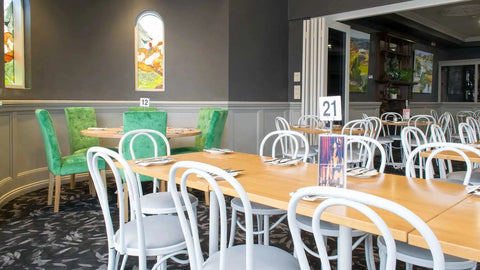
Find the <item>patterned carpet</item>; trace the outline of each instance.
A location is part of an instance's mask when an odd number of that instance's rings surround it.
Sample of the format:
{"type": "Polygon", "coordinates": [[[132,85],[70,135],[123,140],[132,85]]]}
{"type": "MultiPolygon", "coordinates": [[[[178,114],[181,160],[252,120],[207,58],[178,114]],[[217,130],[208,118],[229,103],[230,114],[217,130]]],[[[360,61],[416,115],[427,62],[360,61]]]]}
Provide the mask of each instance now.
{"type": "MultiPolygon", "coordinates": [[[[0,269],[105,269],[108,260],[104,221],[97,198],[89,196],[86,182],[78,183],[76,190],[70,190],[67,185],[63,185],[60,212],[55,214],[52,206],[46,206],[47,188],[29,193],[10,202],[0,209],[0,242],[4,244],[0,248],[0,269]]],[[[288,227],[284,221],[271,234],[271,245],[277,246],[292,253],[293,247],[288,227]]],[[[201,229],[202,239],[206,241],[208,234],[208,209],[204,203],[202,192],[196,194],[200,201],[198,212],[201,229]]],[[[363,249],[363,245],[353,252],[353,269],[366,269],[363,249]]],[[[168,269],[189,269],[187,265],[177,264],[173,261],[169,261],[168,269]]],[[[137,258],[130,257],[126,269],[136,269],[137,258]]],[[[329,250],[334,252],[336,244],[334,239],[328,239],[329,250]]],[[[320,269],[319,260],[311,259],[312,269],[320,269]]],[[[236,238],[236,243],[243,242],[242,234],[237,231],[236,238]]],[[[306,241],[309,245],[313,243],[313,239],[309,235],[305,235],[306,241]]],[[[113,188],[109,187],[109,194],[115,197],[113,188]]],[[[397,269],[405,269],[403,264],[397,263],[397,269]]],[[[389,172],[401,174],[403,172],[390,169],[389,172]]],[[[118,210],[113,206],[112,214],[118,210]]],[[[151,190],[151,187],[144,187],[144,190],[151,190]]],[[[336,269],[335,263],[332,263],[332,268],[336,269]]],[[[153,260],[149,265],[153,265],[153,260]]]]}

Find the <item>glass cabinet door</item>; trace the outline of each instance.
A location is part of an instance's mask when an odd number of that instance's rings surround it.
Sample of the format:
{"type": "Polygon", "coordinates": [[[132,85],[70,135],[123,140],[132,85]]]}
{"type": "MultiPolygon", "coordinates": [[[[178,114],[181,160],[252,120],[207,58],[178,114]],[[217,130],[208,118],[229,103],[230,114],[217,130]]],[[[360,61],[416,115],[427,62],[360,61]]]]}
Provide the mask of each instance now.
{"type": "Polygon", "coordinates": [[[458,65],[456,66],[445,66],[441,67],[441,92],[445,94],[446,102],[474,102],[475,86],[475,65],[458,65]]]}

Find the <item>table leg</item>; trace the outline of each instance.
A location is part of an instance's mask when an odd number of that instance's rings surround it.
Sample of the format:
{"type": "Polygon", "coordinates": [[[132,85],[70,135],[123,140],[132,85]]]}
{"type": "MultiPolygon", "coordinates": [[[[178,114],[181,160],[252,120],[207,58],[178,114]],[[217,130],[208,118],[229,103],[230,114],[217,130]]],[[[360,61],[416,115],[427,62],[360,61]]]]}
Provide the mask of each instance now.
{"type": "Polygon", "coordinates": [[[338,248],[338,269],[346,270],[347,269],[351,269],[352,259],[352,229],[348,227],[339,225],[339,227],[338,248]]]}
{"type": "Polygon", "coordinates": [[[215,194],[212,190],[210,193],[210,216],[209,237],[209,255],[211,256],[218,251],[218,247],[219,221],[219,207],[217,199],[215,194]]]}

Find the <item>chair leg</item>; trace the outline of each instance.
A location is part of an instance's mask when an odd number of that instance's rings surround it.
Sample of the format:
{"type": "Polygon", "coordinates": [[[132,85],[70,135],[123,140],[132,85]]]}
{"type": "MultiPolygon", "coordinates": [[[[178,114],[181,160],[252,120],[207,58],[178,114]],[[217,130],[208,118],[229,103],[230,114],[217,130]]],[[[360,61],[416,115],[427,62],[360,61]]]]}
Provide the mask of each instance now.
{"type": "Polygon", "coordinates": [[[54,207],[54,211],[55,213],[59,211],[60,196],[61,188],[61,177],[60,175],[56,175],[55,178],[55,192],[54,207]]]}
{"type": "Polygon", "coordinates": [[[167,190],[166,186],[167,182],[165,181],[160,181],[160,192],[166,192],[167,190]]]}
{"type": "Polygon", "coordinates": [[[100,172],[103,184],[106,190],[107,185],[106,176],[106,171],[104,170],[100,170],[100,172]]]}
{"type": "Polygon", "coordinates": [[[406,263],[405,269],[408,270],[412,270],[413,269],[413,265],[409,263],[406,263]]]}
{"type": "Polygon", "coordinates": [[[210,195],[209,191],[206,191],[204,192],[205,196],[205,202],[207,206],[210,205],[210,195]]]}
{"type": "Polygon", "coordinates": [[[70,189],[73,189],[71,190],[75,189],[75,174],[71,174],[70,177],[70,189]]]}
{"type": "Polygon", "coordinates": [[[53,193],[55,182],[55,177],[50,171],[49,173],[49,183],[48,190],[47,205],[52,205],[53,199],[53,193]]]}
{"type": "Polygon", "coordinates": [[[124,202],[125,210],[124,208],[125,218],[125,222],[128,222],[129,218],[128,219],[129,211],[129,207],[128,200],[129,202],[128,195],[128,187],[127,183],[125,183],[123,184],[124,190],[124,202]]]}
{"type": "Polygon", "coordinates": [[[376,269],[375,265],[373,247],[373,237],[374,236],[370,235],[368,236],[367,236],[364,243],[365,247],[365,252],[367,269],[370,270],[374,270],[376,269]]]}
{"type": "Polygon", "coordinates": [[[269,244],[269,215],[264,215],[263,218],[264,218],[263,223],[263,227],[264,233],[263,231],[264,237],[264,245],[268,246],[269,244]]]}
{"type": "Polygon", "coordinates": [[[230,232],[230,237],[228,245],[228,247],[232,247],[234,242],[234,239],[236,231],[237,215],[237,211],[234,209],[232,209],[231,225],[230,232]]]}
{"type": "Polygon", "coordinates": [[[88,176],[89,180],[88,179],[89,183],[88,181],[89,188],[89,192],[92,197],[95,197],[96,196],[96,192],[92,177],[91,177],[90,173],[88,176]]]}

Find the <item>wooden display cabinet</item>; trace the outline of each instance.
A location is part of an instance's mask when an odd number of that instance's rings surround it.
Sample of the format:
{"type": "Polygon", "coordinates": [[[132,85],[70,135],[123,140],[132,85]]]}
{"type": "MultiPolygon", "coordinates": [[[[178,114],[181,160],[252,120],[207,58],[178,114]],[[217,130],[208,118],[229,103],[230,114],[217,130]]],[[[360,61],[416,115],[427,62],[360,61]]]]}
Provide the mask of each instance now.
{"type": "Polygon", "coordinates": [[[412,95],[413,77],[413,41],[396,36],[389,33],[381,32],[377,34],[377,57],[376,76],[375,80],[376,84],[376,100],[381,101],[380,114],[387,112],[397,112],[401,114],[406,105],[406,101],[411,99],[412,95]]]}

